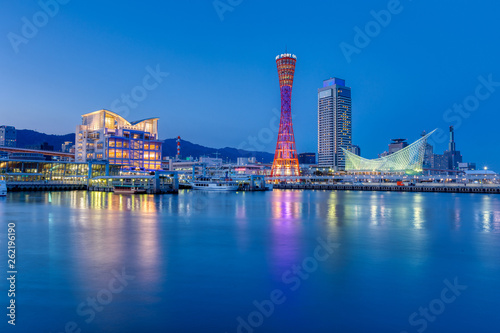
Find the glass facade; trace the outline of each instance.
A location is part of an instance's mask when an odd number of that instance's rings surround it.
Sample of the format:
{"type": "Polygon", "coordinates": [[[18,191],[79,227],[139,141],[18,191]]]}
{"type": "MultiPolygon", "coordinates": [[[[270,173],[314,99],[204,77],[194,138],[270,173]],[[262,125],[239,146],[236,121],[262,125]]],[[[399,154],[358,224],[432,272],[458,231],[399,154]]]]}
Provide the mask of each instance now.
{"type": "Polygon", "coordinates": [[[7,182],[52,182],[75,183],[86,183],[89,175],[89,168],[91,168],[91,177],[96,177],[110,175],[117,175],[121,172],[121,167],[116,165],[107,165],[103,163],[98,164],[88,163],[61,162],[43,161],[6,160],[5,160],[0,160],[0,175],[5,176],[7,182]]]}
{"type": "Polygon", "coordinates": [[[423,169],[423,163],[428,137],[434,133],[435,130],[408,146],[392,154],[376,159],[366,159],[356,155],[351,152],[344,149],[344,152],[347,158],[346,165],[346,171],[363,171],[386,172],[404,172],[408,174],[420,173],[423,169]]]}
{"type": "Polygon", "coordinates": [[[77,162],[98,161],[107,161],[112,165],[117,165],[124,166],[129,168],[149,171],[161,169],[162,151],[162,141],[158,140],[158,118],[151,118],[133,122],[126,121],[122,116],[107,110],[98,111],[83,115],[82,125],[77,127],[76,140],[76,151],[75,158],[77,162]]]}
{"type": "Polygon", "coordinates": [[[318,89],[318,164],[322,167],[334,167],[338,170],[345,170],[346,160],[344,150],[351,150],[352,142],[352,123],[351,88],[345,86],[345,81],[337,78],[333,78],[324,81],[323,88],[318,89]]]}

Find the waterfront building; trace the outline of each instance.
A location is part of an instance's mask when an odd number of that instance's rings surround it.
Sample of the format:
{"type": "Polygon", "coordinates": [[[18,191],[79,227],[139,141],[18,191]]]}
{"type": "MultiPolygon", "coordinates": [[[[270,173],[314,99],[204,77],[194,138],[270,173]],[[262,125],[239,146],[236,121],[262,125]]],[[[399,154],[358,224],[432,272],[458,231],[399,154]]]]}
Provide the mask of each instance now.
{"type": "Polygon", "coordinates": [[[298,155],[299,164],[316,164],[316,153],[302,153],[298,155]]]}
{"type": "Polygon", "coordinates": [[[466,179],[470,182],[485,183],[498,183],[500,179],[500,176],[495,172],[491,170],[468,170],[470,171],[465,171],[465,175],[466,179]]]}
{"type": "Polygon", "coordinates": [[[0,174],[7,182],[8,186],[17,190],[47,190],[47,186],[53,186],[65,189],[88,189],[92,191],[113,191],[115,187],[138,187],[146,193],[176,193],[179,187],[177,173],[157,170],[153,173],[141,171],[140,172],[127,170],[119,165],[111,165],[105,162],[90,162],[84,163],[61,161],[15,160],[0,160],[0,174]]]}
{"type": "Polygon", "coordinates": [[[276,62],[278,71],[281,97],[281,108],[280,123],[276,148],[271,174],[273,176],[299,176],[300,172],[298,158],[295,143],[292,120],[291,107],[291,98],[294,74],[297,57],[295,55],[286,53],[276,56],[276,62]]]}
{"type": "Polygon", "coordinates": [[[0,174],[5,175],[7,182],[52,182],[56,181],[62,183],[73,184],[77,183],[82,184],[86,184],[88,180],[93,177],[109,175],[118,175],[120,171],[120,166],[110,166],[104,163],[80,163],[60,161],[46,161],[35,159],[28,160],[25,159],[21,160],[4,160],[0,161],[0,174]]]}
{"type": "Polygon", "coordinates": [[[158,118],[151,118],[130,122],[121,116],[113,112],[106,110],[101,110],[82,115],[82,125],[77,126],[76,130],[75,145],[75,159],[77,162],[96,161],[107,161],[112,165],[122,165],[133,169],[146,170],[157,170],[161,169],[162,154],[162,142],[158,138],[158,118]]]}
{"type": "Polygon", "coordinates": [[[11,126],[2,125],[1,127],[0,125],[0,146],[7,147],[16,147],[17,137],[17,133],[15,127],[11,126]]]}
{"type": "Polygon", "coordinates": [[[428,137],[434,133],[434,130],[420,139],[400,150],[392,154],[376,159],[366,159],[356,155],[343,147],[346,158],[346,171],[357,172],[403,172],[409,174],[421,173],[423,169],[423,161],[428,137]]]}
{"type": "Polygon", "coordinates": [[[337,170],[345,170],[346,160],[344,150],[351,151],[352,141],[352,119],[351,88],[345,85],[345,80],[337,78],[332,78],[323,82],[323,87],[318,90],[318,165],[321,167],[331,167],[337,170]]]}

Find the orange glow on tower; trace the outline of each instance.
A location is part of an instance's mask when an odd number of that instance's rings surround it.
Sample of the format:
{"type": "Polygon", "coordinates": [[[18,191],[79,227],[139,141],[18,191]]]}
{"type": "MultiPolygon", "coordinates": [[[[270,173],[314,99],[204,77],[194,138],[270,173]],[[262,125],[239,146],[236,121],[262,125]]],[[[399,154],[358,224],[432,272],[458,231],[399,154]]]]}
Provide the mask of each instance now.
{"type": "Polygon", "coordinates": [[[281,97],[281,109],[280,124],[276,149],[271,174],[271,176],[299,176],[299,166],[297,153],[296,149],[293,129],[291,111],[291,96],[295,67],[297,57],[292,54],[280,54],[276,59],[279,77],[281,97]]]}

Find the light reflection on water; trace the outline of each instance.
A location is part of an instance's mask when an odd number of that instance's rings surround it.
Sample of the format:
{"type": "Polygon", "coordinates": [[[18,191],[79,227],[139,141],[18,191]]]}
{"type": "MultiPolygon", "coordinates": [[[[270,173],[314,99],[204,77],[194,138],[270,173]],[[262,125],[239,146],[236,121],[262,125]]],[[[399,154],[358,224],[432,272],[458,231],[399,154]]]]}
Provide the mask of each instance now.
{"type": "MultiPolygon", "coordinates": [[[[305,219],[323,219],[331,226],[341,226],[346,223],[357,223],[361,220],[369,220],[371,226],[380,227],[392,223],[420,230],[430,226],[429,206],[438,204],[431,198],[437,194],[415,193],[382,193],[376,192],[368,193],[321,191],[316,192],[282,191],[261,194],[267,198],[266,205],[257,208],[263,214],[269,212],[272,218],[289,221],[305,219]],[[314,193],[313,199],[309,193],[314,193]],[[356,201],[362,197],[362,202],[356,201]]],[[[120,195],[104,192],[60,192],[38,193],[10,193],[9,197],[27,204],[33,203],[64,206],[72,208],[126,212],[150,213],[153,219],[161,213],[165,213],[188,218],[200,216],[217,216],[222,209],[234,216],[236,221],[243,222],[255,213],[252,203],[245,199],[245,193],[195,193],[187,191],[176,196],[132,195],[120,195]]],[[[475,229],[491,232],[500,230],[500,219],[499,200],[494,195],[473,195],[469,197],[451,194],[441,211],[449,213],[450,226],[459,231],[466,219],[473,219],[475,229]]],[[[95,222],[108,223],[97,218],[95,222]]]]}

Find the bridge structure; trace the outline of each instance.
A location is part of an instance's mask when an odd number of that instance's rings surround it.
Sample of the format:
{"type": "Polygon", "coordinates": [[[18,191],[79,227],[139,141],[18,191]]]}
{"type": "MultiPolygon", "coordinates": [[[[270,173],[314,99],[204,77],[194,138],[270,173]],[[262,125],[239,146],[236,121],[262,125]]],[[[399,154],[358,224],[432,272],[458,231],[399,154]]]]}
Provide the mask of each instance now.
{"type": "Polygon", "coordinates": [[[71,153],[67,153],[51,151],[42,150],[28,149],[23,148],[7,147],[2,147],[4,146],[0,147],[0,151],[2,151],[12,153],[23,153],[40,154],[46,156],[51,156],[68,158],[73,159],[75,158],[75,155],[71,153]]]}

